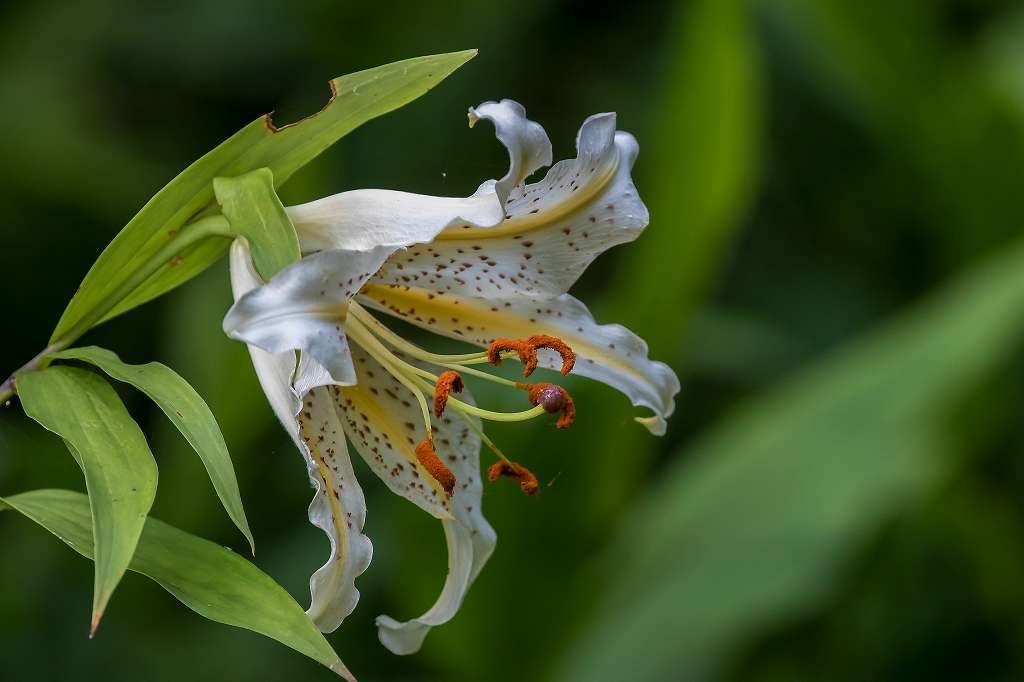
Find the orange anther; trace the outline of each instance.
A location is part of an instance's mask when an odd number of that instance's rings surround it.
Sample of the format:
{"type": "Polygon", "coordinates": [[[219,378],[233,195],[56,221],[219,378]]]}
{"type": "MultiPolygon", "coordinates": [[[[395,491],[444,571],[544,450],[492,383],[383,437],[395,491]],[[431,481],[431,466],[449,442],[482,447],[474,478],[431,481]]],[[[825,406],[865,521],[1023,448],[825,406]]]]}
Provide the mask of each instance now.
{"type": "Polygon", "coordinates": [[[434,399],[434,413],[436,417],[441,417],[443,413],[449,397],[452,392],[461,393],[464,388],[463,380],[457,372],[453,371],[445,371],[439,377],[435,386],[434,399]]]}
{"type": "Polygon", "coordinates": [[[487,348],[488,359],[491,364],[497,366],[501,363],[501,352],[516,352],[521,362],[524,366],[524,376],[529,376],[536,368],[538,359],[535,346],[525,340],[500,338],[493,341],[487,348]]]}
{"type": "Polygon", "coordinates": [[[510,478],[519,482],[522,491],[528,495],[535,495],[539,489],[539,483],[537,477],[528,469],[517,463],[504,460],[499,460],[489,467],[488,472],[488,480],[493,482],[502,477],[510,478]]]}
{"type": "Polygon", "coordinates": [[[561,413],[556,423],[556,427],[560,429],[568,428],[574,422],[576,414],[574,401],[565,389],[554,384],[544,383],[537,384],[518,384],[516,385],[528,391],[528,398],[533,405],[542,405],[546,411],[553,413],[557,411],[561,413]]]}
{"type": "Polygon", "coordinates": [[[561,374],[568,375],[575,363],[576,357],[574,351],[563,341],[556,337],[548,335],[535,335],[528,338],[527,341],[534,349],[544,348],[556,351],[562,357],[562,363],[561,374]]]}
{"type": "Polygon", "coordinates": [[[415,454],[419,462],[442,487],[450,497],[453,493],[456,483],[456,478],[449,468],[441,461],[437,455],[429,436],[415,447],[415,454]]]}

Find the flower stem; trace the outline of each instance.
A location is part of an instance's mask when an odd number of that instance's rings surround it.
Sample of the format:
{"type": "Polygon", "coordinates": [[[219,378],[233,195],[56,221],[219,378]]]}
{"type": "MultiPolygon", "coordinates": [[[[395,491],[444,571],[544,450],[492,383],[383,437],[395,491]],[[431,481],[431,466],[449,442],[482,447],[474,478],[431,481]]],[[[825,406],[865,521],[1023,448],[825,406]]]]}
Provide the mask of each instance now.
{"type": "Polygon", "coordinates": [[[48,355],[66,348],[99,322],[125,298],[185,249],[202,240],[212,237],[233,238],[228,221],[222,215],[213,215],[186,226],[170,241],[151,258],[141,266],[108,296],[84,315],[66,332],[30,361],[10,375],[0,386],[0,405],[16,394],[16,379],[19,374],[37,370],[46,366],[48,355]]]}
{"type": "Polygon", "coordinates": [[[45,357],[51,353],[63,349],[55,344],[53,344],[45,349],[27,363],[10,375],[0,386],[0,405],[5,403],[16,394],[15,378],[21,373],[33,371],[40,368],[45,357]]]}

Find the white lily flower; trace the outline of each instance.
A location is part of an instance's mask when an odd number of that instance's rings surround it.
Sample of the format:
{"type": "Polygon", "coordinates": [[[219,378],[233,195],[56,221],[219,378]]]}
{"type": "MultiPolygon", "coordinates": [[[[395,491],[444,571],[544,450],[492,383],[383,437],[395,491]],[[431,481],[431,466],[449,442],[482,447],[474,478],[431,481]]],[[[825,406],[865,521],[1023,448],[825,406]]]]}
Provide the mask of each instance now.
{"type": "Polygon", "coordinates": [[[391,489],[442,521],[448,545],[449,571],[442,593],[428,613],[404,623],[383,615],[377,619],[381,641],[396,654],[416,652],[430,628],[450,620],[494,547],[496,535],[481,514],[482,483],[478,460],[481,441],[499,456],[488,477],[511,476],[530,494],[537,492],[537,479],[524,467],[507,459],[482,432],[480,420],[519,421],[557,411],[559,428],[572,424],[576,409],[566,391],[552,384],[512,382],[474,367],[518,355],[528,377],[536,366],[578,373],[615,387],[654,415],[636,419],[657,435],[663,434],[680,384],[669,366],[648,359],[646,343],[620,325],[597,325],[584,304],[566,293],[583,271],[604,249],[637,238],[649,218],[629,175],[639,147],[632,135],[616,130],[614,113],[588,117],[577,136],[577,158],[556,163],[539,183],[524,184],[525,178],[551,161],[551,145],[541,126],[528,120],[521,105],[506,99],[469,109],[470,126],[480,119],[491,120],[510,157],[510,171],[500,180],[486,182],[469,198],[442,198],[385,190],[355,190],[287,209],[306,256],[263,284],[252,267],[244,241],[234,245],[230,259],[236,302],[223,322],[228,335],[249,344],[256,371],[276,413],[305,457],[316,492],[309,519],[331,537],[332,559],[311,578],[311,615],[322,630],[334,630],[359,598],[353,581],[370,562],[370,543],[362,533],[365,505],[348,458],[344,437],[391,489]],[[370,310],[400,318],[430,331],[486,348],[482,352],[440,356],[417,347],[384,325],[370,310]],[[462,374],[489,380],[524,392],[533,408],[515,414],[477,408],[463,387],[462,374]]]}

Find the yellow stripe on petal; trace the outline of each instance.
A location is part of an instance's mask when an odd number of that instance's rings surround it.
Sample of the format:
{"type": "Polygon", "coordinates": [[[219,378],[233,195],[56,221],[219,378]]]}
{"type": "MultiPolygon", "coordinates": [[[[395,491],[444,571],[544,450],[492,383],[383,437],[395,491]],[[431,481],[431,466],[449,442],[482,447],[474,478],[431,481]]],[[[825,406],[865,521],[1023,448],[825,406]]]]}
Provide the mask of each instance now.
{"type": "MultiPolygon", "coordinates": [[[[547,300],[515,299],[490,299],[435,293],[419,287],[369,284],[358,298],[361,303],[403,319],[436,333],[484,347],[497,338],[525,338],[539,334],[548,334],[559,338],[568,344],[579,357],[573,372],[601,381],[623,392],[635,405],[648,407],[654,411],[656,419],[647,426],[654,432],[661,431],[665,420],[674,410],[674,396],[679,390],[679,382],[673,371],[665,364],[648,359],[646,343],[621,325],[598,325],[582,302],[566,294],[547,300]]],[[[561,358],[557,353],[541,350],[540,365],[552,369],[561,368],[561,358]]]]}
{"type": "MultiPolygon", "coordinates": [[[[436,455],[455,476],[456,484],[451,498],[426,485],[434,480],[415,461],[414,443],[422,439],[422,426],[417,426],[420,413],[414,397],[408,389],[392,378],[385,367],[357,344],[352,344],[353,356],[359,380],[356,386],[335,389],[339,407],[347,421],[346,431],[356,448],[379,477],[395,492],[442,520],[448,553],[448,570],[441,592],[433,606],[420,616],[403,622],[383,614],[377,619],[380,641],[394,653],[407,654],[417,651],[430,629],[446,622],[455,616],[467,591],[494,549],[496,537],[481,510],[483,484],[479,466],[479,423],[474,419],[447,413],[439,417],[431,416],[431,429],[436,455]]],[[[466,388],[461,397],[472,405],[472,398],[466,388]]]]}
{"type": "Polygon", "coordinates": [[[440,519],[452,518],[449,497],[442,487],[419,462],[414,447],[427,436],[419,408],[412,394],[356,344],[352,344],[352,352],[358,383],[350,387],[334,388],[336,404],[344,420],[346,431],[355,448],[371,468],[392,491],[408,499],[428,513],[440,519]]]}
{"type": "Polygon", "coordinates": [[[505,298],[516,296],[543,299],[565,293],[590,263],[607,249],[635,239],[648,224],[649,215],[632,181],[631,170],[639,148],[633,136],[615,129],[615,115],[602,114],[589,118],[579,132],[577,158],[556,163],[542,181],[513,189],[505,205],[506,219],[497,226],[482,228],[466,222],[444,230],[430,243],[393,254],[371,281],[375,284],[405,284],[458,295],[505,298]]]}
{"type": "Polygon", "coordinates": [[[355,607],[360,597],[353,580],[368,567],[372,554],[372,544],[362,532],[366,513],[365,500],[356,479],[349,459],[343,430],[335,412],[332,398],[327,388],[318,388],[305,395],[302,411],[298,417],[299,434],[307,461],[311,480],[317,492],[309,508],[309,520],[327,533],[332,547],[331,559],[310,578],[312,601],[308,614],[323,632],[333,632],[355,607]]]}
{"type": "MultiPolygon", "coordinates": [[[[468,225],[449,227],[435,237],[435,241],[458,240],[484,240],[525,234],[531,231],[549,226],[553,222],[568,218],[578,211],[585,210],[590,202],[602,193],[616,175],[618,165],[617,161],[613,163],[609,163],[593,172],[580,187],[586,191],[579,191],[568,194],[565,200],[543,211],[539,209],[535,212],[525,203],[517,214],[509,213],[509,217],[497,226],[489,228],[468,225]]],[[[526,192],[537,185],[532,185],[523,190],[518,190],[513,196],[513,200],[521,202],[524,196],[529,198],[526,192]]]]}
{"type": "MultiPolygon", "coordinates": [[[[372,545],[363,532],[366,510],[364,497],[352,470],[343,433],[327,389],[317,389],[308,393],[301,402],[290,384],[297,368],[295,352],[271,353],[250,345],[249,349],[257,376],[275,414],[302,455],[315,493],[308,510],[309,521],[327,535],[331,546],[331,557],[310,578],[311,605],[307,613],[320,630],[332,632],[354,608],[360,596],[353,582],[367,567],[372,557],[372,545]]],[[[236,240],[231,249],[230,263],[232,288],[236,300],[263,283],[256,272],[244,240],[236,240]]],[[[299,373],[307,377],[310,368],[307,364],[299,373]]]]}
{"type": "Polygon", "coordinates": [[[377,285],[369,285],[364,288],[361,302],[407,320],[434,332],[481,346],[487,346],[497,338],[525,338],[539,334],[549,333],[562,339],[579,355],[591,363],[598,362],[638,376],[640,372],[625,358],[606,352],[614,349],[601,348],[582,336],[585,329],[572,330],[559,324],[559,331],[552,331],[552,321],[546,318],[552,315],[558,316],[558,311],[542,301],[532,301],[515,304],[505,301],[437,294],[414,287],[385,287],[377,285]]]}

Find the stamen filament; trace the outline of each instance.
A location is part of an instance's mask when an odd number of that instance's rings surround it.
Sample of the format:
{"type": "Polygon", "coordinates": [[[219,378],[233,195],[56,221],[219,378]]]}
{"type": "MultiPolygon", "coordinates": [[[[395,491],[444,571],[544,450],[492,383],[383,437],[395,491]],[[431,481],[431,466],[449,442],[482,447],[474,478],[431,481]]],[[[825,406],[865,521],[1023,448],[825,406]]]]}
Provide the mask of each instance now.
{"type": "Polygon", "coordinates": [[[448,355],[431,353],[405,340],[381,322],[355,301],[351,301],[349,305],[349,315],[353,315],[362,323],[397,349],[415,358],[434,364],[438,364],[470,362],[474,364],[487,361],[486,352],[482,351],[468,354],[448,355]]]}
{"type": "MultiPolygon", "coordinates": [[[[447,407],[491,421],[510,422],[527,421],[545,413],[543,406],[536,406],[532,409],[518,412],[500,412],[483,409],[463,402],[453,397],[448,397],[447,407]]],[[[419,384],[420,391],[427,395],[433,396],[434,384],[417,377],[419,384]]]]}
{"type": "Polygon", "coordinates": [[[459,410],[491,421],[508,422],[526,421],[545,414],[545,410],[541,405],[525,411],[507,413],[493,411],[480,408],[465,403],[455,398],[449,398],[448,406],[459,410]]]}
{"type": "MultiPolygon", "coordinates": [[[[372,338],[369,330],[361,324],[365,315],[382,327],[379,322],[362,309],[356,315],[355,324],[347,324],[347,330],[356,342],[361,345],[379,362],[392,371],[400,382],[414,393],[419,401],[428,425],[428,435],[433,431],[429,427],[429,416],[426,411],[426,395],[432,395],[438,377],[426,370],[404,362],[389,351],[376,339],[372,338]],[[403,371],[411,373],[408,381],[401,375],[403,371]]],[[[470,416],[474,416],[495,421],[519,421],[531,419],[544,413],[543,406],[537,406],[532,409],[517,413],[504,413],[487,410],[473,406],[449,396],[446,405],[459,413],[465,423],[480,437],[482,442],[501,460],[511,465],[511,461],[477,424],[470,416]]],[[[499,379],[513,387],[518,387],[515,382],[509,381],[475,370],[460,366],[460,370],[491,379],[499,379]]],[[[396,336],[403,345],[418,351],[419,349],[396,336]]],[[[434,355],[423,351],[422,355],[429,356],[434,355]]],[[[355,310],[350,309],[350,314],[355,310]]]]}
{"type": "Polygon", "coordinates": [[[497,446],[476,423],[465,414],[459,413],[465,423],[480,437],[482,442],[498,457],[502,460],[508,462],[512,462],[497,446]]]}
{"type": "MultiPolygon", "coordinates": [[[[346,329],[355,341],[359,344],[379,362],[389,369],[402,384],[414,393],[424,413],[424,418],[430,434],[430,412],[424,395],[432,397],[438,376],[428,371],[403,361],[384,345],[363,323],[363,317],[367,318],[385,330],[386,327],[354,303],[349,310],[350,318],[346,320],[346,329]]],[[[527,421],[545,413],[543,406],[538,405],[531,409],[518,412],[500,412],[483,409],[450,397],[447,404],[452,407],[461,411],[490,421],[511,422],[527,421]]],[[[403,353],[406,346],[416,352],[414,357],[430,356],[434,355],[424,351],[394,335],[401,342],[403,353]]],[[[492,379],[498,379],[480,371],[479,375],[492,379]]],[[[519,387],[516,382],[506,382],[514,387],[519,387]]],[[[487,362],[485,352],[482,362],[487,362]]],[[[458,367],[463,370],[468,368],[458,367]]]]}
{"type": "Polygon", "coordinates": [[[467,374],[496,383],[514,388],[518,388],[518,382],[492,375],[486,372],[469,367],[463,364],[461,365],[452,364],[436,363],[443,367],[467,374]]]}
{"type": "Polygon", "coordinates": [[[416,377],[408,377],[406,368],[411,369],[418,369],[399,360],[389,351],[357,320],[346,320],[346,330],[352,337],[359,344],[376,360],[382,364],[404,386],[414,394],[420,406],[425,426],[427,439],[431,438],[433,433],[431,424],[430,411],[424,396],[415,383],[416,377]]]}
{"type": "MultiPolygon", "coordinates": [[[[489,362],[486,351],[463,355],[444,355],[431,353],[411,343],[394,333],[364,308],[353,301],[350,305],[349,314],[355,314],[357,319],[385,341],[404,353],[421,360],[444,368],[464,373],[499,384],[518,389],[517,382],[466,366],[472,364],[484,364],[489,362]]],[[[415,368],[417,374],[426,378],[437,379],[421,368],[415,368]]]]}

